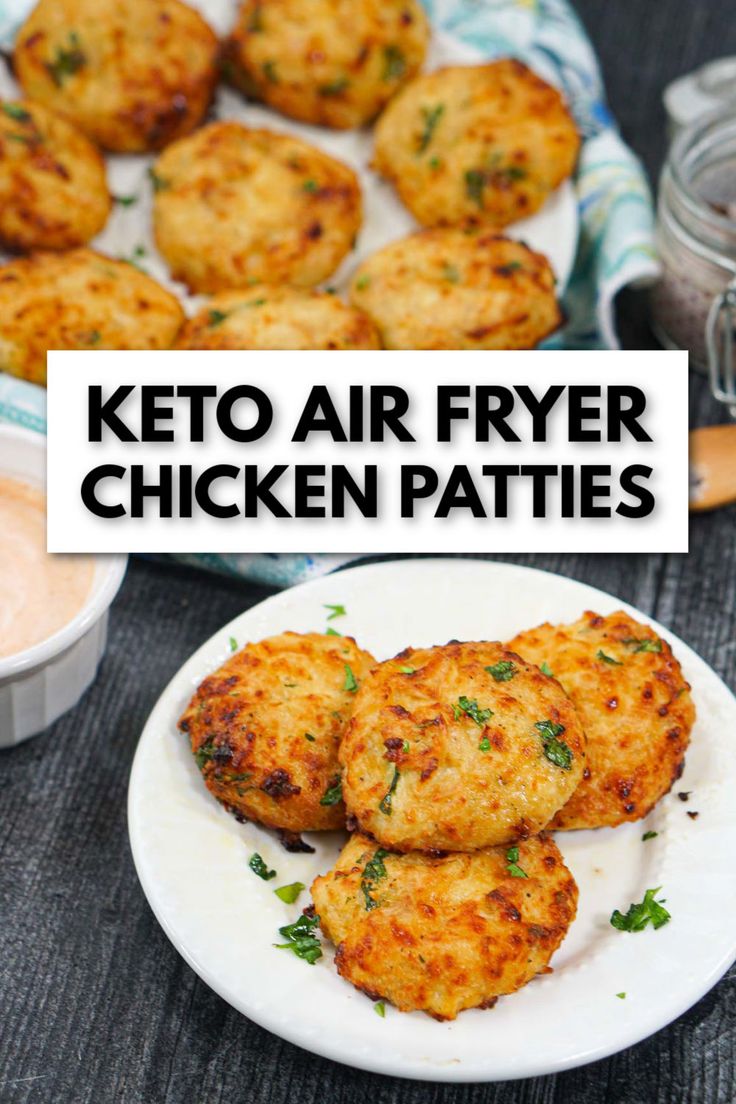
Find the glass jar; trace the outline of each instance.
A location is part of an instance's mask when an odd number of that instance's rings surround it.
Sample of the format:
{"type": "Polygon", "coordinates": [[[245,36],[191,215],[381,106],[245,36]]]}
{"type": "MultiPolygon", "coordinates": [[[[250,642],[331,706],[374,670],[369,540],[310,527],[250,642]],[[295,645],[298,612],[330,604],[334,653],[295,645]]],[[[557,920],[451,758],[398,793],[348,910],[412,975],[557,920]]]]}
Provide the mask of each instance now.
{"type": "Polygon", "coordinates": [[[736,382],[734,378],[734,354],[736,310],[736,107],[708,115],[684,130],[672,145],[660,182],[657,221],[657,236],[663,274],[652,291],[652,323],[658,337],[666,347],[689,350],[693,366],[709,372],[714,392],[723,402],[736,403],[736,382]]]}

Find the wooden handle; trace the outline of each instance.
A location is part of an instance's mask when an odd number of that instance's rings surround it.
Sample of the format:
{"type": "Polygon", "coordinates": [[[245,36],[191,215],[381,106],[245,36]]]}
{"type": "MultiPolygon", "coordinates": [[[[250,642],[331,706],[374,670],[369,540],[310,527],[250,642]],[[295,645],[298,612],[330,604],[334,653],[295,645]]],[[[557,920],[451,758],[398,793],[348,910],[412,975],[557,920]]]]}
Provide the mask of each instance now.
{"type": "Polygon", "coordinates": [[[690,433],[690,476],[691,480],[690,507],[691,511],[706,511],[736,501],[736,424],[729,424],[699,428],[690,433]]]}

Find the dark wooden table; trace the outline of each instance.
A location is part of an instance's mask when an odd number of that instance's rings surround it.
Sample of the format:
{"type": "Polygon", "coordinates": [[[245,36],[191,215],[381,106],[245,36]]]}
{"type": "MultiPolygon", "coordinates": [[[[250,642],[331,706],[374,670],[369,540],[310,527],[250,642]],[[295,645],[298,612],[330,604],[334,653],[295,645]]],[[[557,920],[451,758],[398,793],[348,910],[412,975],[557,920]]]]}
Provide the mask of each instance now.
{"type": "MultiPolygon", "coordinates": [[[[736,1099],[736,970],[677,1022],[634,1048],[597,1064],[554,1077],[500,1085],[442,1086],[402,1081],[356,1072],[302,1052],[247,1021],[206,988],[173,950],[151,913],[136,880],[127,841],[125,805],[129,769],[140,730],[162,688],[190,653],[223,623],[268,594],[260,588],[186,570],[135,561],[112,611],[110,646],[99,679],[80,705],[45,735],[0,756],[0,1104],[311,1104],[417,1104],[421,1102],[552,1104],[576,1100],[599,1104],[665,1104],[688,1101],[725,1104],[736,1099]]],[[[693,520],[689,556],[528,555],[507,558],[565,574],[610,591],[662,621],[692,645],[733,687],[736,683],[736,508],[693,520]]],[[[673,76],[710,57],[736,50],[736,21],[726,0],[580,0],[579,7],[602,56],[613,104],[627,136],[654,172],[663,151],[660,87],[673,76]]],[[[622,326],[628,346],[650,345],[641,302],[628,295],[621,307],[622,326]]],[[[702,379],[692,379],[692,421],[697,425],[722,418],[702,379]]]]}

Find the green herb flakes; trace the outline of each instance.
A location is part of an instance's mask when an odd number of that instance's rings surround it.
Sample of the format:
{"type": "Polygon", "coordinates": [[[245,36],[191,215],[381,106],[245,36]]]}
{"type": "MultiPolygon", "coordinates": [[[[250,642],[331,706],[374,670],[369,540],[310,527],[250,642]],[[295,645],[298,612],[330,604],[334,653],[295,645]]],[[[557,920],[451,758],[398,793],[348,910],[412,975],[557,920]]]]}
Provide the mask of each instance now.
{"type": "Polygon", "coordinates": [[[276,62],[272,60],[269,60],[263,63],[262,68],[264,75],[269,83],[275,84],[279,84],[279,79],[276,66],[276,62]]]}
{"type": "Polygon", "coordinates": [[[597,659],[607,664],[612,665],[622,666],[623,663],[608,655],[599,649],[596,655],[597,659]]]}
{"type": "Polygon", "coordinates": [[[3,113],[15,121],[22,123],[27,123],[31,121],[32,117],[30,113],[24,108],[19,105],[11,103],[4,103],[1,105],[3,113]]]}
{"type": "Polygon", "coordinates": [[[210,309],[208,312],[208,326],[211,328],[215,328],[223,324],[229,316],[229,312],[225,312],[218,309],[210,309]]]}
{"type": "MultiPolygon", "coordinates": [[[[492,709],[481,709],[476,700],[471,700],[463,695],[458,698],[457,706],[453,705],[453,711],[458,710],[465,714],[473,720],[475,724],[482,728],[493,715],[492,709]]],[[[459,719],[461,713],[455,712],[456,719],[459,719]]]]}
{"type": "Polygon", "coordinates": [[[658,831],[648,830],[641,837],[643,843],[658,836],[658,831]]]}
{"type": "Polygon", "coordinates": [[[343,688],[344,691],[352,693],[356,692],[358,689],[358,682],[351,668],[348,664],[344,664],[345,676],[345,682],[343,688]]]}
{"type": "Polygon", "coordinates": [[[355,286],[356,290],[361,291],[366,290],[370,286],[371,280],[370,276],[365,274],[356,279],[355,286]]]}
{"type": "Polygon", "coordinates": [[[217,746],[211,738],[199,746],[199,747],[194,753],[195,761],[200,771],[203,771],[206,763],[214,758],[217,750],[217,746]]]}
{"type": "Polygon", "coordinates": [[[562,740],[558,739],[565,731],[565,726],[555,723],[550,720],[535,722],[535,728],[539,731],[543,745],[543,754],[550,762],[563,769],[568,770],[572,768],[573,753],[569,746],[562,740]]]}
{"type": "Polygon", "coordinates": [[[260,878],[265,881],[270,880],[278,875],[276,870],[269,870],[266,864],[258,852],[251,854],[248,865],[253,872],[260,878]]]}
{"type": "Polygon", "coordinates": [[[314,735],[308,732],[304,732],[304,737],[307,741],[311,742],[315,742],[316,738],[314,735]]]}
{"type": "Polygon", "coordinates": [[[481,752],[487,752],[490,748],[490,742],[487,737],[483,737],[479,743],[478,747],[481,752]]]}
{"type": "Polygon", "coordinates": [[[519,853],[519,846],[512,846],[506,851],[507,871],[510,876],[520,878],[528,878],[526,872],[518,865],[519,853]]]}
{"type": "Polygon", "coordinates": [[[554,677],[553,672],[545,660],[540,666],[540,671],[548,677],[554,677]]]}
{"type": "Polygon", "coordinates": [[[384,1001],[378,1001],[374,1006],[374,1010],[377,1015],[382,1018],[385,1018],[385,1014],[386,1010],[384,1001]]]}
{"type": "Polygon", "coordinates": [[[364,898],[366,911],[370,911],[378,907],[379,903],[372,895],[377,883],[387,876],[384,860],[389,852],[383,849],[377,849],[370,861],[366,863],[361,878],[361,888],[364,898]]]}
{"type": "Polygon", "coordinates": [[[312,179],[308,179],[302,183],[302,190],[306,192],[311,194],[315,193],[319,190],[319,186],[316,181],[312,179]]]}
{"type": "Polygon", "coordinates": [[[321,943],[314,933],[315,928],[319,925],[319,916],[309,917],[303,914],[296,922],[279,928],[279,933],[288,941],[282,944],[273,944],[279,949],[287,949],[292,951],[296,956],[312,965],[322,957],[321,943]]]}
{"type": "Polygon", "coordinates": [[[517,673],[517,666],[511,661],[500,661],[496,664],[491,666],[485,667],[485,671],[492,676],[495,681],[500,682],[508,681],[514,677],[517,673]]]}
{"type": "Polygon", "coordinates": [[[616,993],[616,997],[622,1000],[625,999],[627,995],[625,991],[621,992],[616,993]]]}
{"type": "Polygon", "coordinates": [[[443,266],[442,274],[444,279],[449,282],[455,284],[459,283],[461,278],[460,271],[453,265],[446,262],[443,266]]]}
{"type": "Polygon", "coordinates": [[[159,193],[162,191],[167,190],[170,186],[170,181],[164,178],[157,173],[154,168],[149,168],[148,174],[151,181],[154,193],[159,193]]]}
{"type": "Polygon", "coordinates": [[[445,110],[445,105],[441,103],[430,107],[423,106],[421,109],[423,121],[423,129],[420,136],[418,147],[418,154],[424,153],[427,150],[433,139],[435,131],[445,110]]]}
{"type": "Polygon", "coordinates": [[[399,47],[394,44],[390,44],[384,48],[384,58],[383,81],[390,81],[399,80],[404,76],[407,67],[404,53],[399,47]]]}
{"type": "Polygon", "coordinates": [[[347,615],[346,608],[340,604],[325,604],[324,608],[331,611],[327,617],[328,622],[340,617],[343,617],[347,615]]]}
{"type": "Polygon", "coordinates": [[[400,777],[400,770],[395,766],[393,777],[389,788],[379,805],[379,810],[386,815],[391,815],[392,809],[392,799],[400,777]]]}
{"type": "Polygon", "coordinates": [[[238,643],[235,637],[229,636],[229,646],[232,653],[236,652],[238,649],[238,643]]]}
{"type": "Polygon", "coordinates": [[[400,673],[409,676],[413,676],[416,672],[416,668],[406,665],[408,666],[401,666],[399,669],[400,673]]]}
{"type": "Polygon", "coordinates": [[[647,637],[643,638],[638,638],[630,637],[621,641],[626,647],[631,647],[634,653],[661,653],[663,647],[661,639],[657,638],[653,639],[647,637]]]}
{"type": "Polygon", "coordinates": [[[467,197],[481,207],[483,206],[483,193],[485,185],[485,174],[481,170],[475,169],[470,169],[465,172],[465,188],[467,197]]]}
{"type": "Polygon", "coordinates": [[[324,97],[336,97],[341,95],[349,86],[350,82],[346,77],[340,77],[335,80],[322,85],[318,89],[318,94],[324,97]]]}
{"type": "Polygon", "coordinates": [[[135,205],[138,201],[139,197],[133,194],[131,195],[115,195],[113,198],[115,203],[120,206],[126,208],[135,205]]]}
{"type": "Polygon", "coordinates": [[[632,903],[625,915],[615,909],[610,918],[611,925],[618,930],[629,932],[639,932],[644,930],[650,923],[656,930],[669,922],[671,918],[670,913],[663,907],[662,903],[655,900],[656,894],[660,892],[661,886],[645,891],[644,899],[639,903],[632,903]]]}
{"type": "Polygon", "coordinates": [[[304,883],[297,881],[290,884],[274,889],[275,895],[286,904],[291,904],[295,903],[302,891],[306,888],[304,883]]]}
{"type": "Polygon", "coordinates": [[[342,799],[342,786],[341,779],[338,777],[332,781],[320,800],[320,806],[332,806],[338,804],[342,799]]]}
{"type": "Polygon", "coordinates": [[[332,627],[327,627],[325,635],[340,637],[343,635],[332,627]]]}
{"type": "Polygon", "coordinates": [[[71,31],[68,36],[68,45],[64,47],[57,47],[54,59],[46,64],[46,68],[57,87],[62,87],[67,78],[75,74],[87,64],[87,58],[81,48],[77,32],[71,31]]]}

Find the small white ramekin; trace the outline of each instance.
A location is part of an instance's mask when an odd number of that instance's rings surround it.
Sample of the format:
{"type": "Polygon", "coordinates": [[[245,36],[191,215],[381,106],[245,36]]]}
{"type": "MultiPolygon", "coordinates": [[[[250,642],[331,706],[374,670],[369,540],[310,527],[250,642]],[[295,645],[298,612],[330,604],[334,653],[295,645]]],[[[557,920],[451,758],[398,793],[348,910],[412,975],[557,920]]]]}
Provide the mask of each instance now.
{"type": "MultiPolygon", "coordinates": [[[[88,599],[75,617],[49,638],[14,655],[0,659],[0,748],[10,747],[45,729],[75,704],[93,681],[106,647],[108,609],[122,582],[126,570],[127,556],[97,555],[92,587],[88,599]]],[[[46,475],[46,443],[42,435],[20,428],[0,424],[0,474],[22,480],[44,489],[46,475]]]]}

